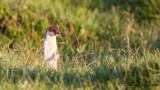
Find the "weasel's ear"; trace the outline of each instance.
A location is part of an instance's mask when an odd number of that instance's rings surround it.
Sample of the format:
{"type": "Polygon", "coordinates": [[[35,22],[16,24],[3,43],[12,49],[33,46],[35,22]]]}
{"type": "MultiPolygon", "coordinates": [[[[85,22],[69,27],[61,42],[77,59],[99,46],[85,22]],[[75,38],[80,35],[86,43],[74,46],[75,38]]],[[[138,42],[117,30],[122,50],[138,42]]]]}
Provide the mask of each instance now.
{"type": "Polygon", "coordinates": [[[59,31],[59,26],[57,24],[56,26],[59,31]]]}
{"type": "Polygon", "coordinates": [[[48,30],[52,28],[52,26],[50,24],[47,28],[48,30]]]}

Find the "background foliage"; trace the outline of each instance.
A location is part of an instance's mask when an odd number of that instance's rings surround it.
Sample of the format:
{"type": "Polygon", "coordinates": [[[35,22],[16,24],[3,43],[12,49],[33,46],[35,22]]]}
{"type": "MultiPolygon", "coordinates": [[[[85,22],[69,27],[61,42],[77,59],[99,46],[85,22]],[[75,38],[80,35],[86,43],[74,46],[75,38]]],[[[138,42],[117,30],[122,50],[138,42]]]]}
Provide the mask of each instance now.
{"type": "Polygon", "coordinates": [[[107,89],[140,88],[159,88],[159,75],[160,55],[159,51],[160,45],[160,4],[160,0],[44,0],[0,0],[0,47],[0,88],[5,89],[12,89],[10,88],[19,89],[25,88],[38,89],[48,89],[52,88],[57,89],[62,89],[66,88],[71,89],[102,89],[109,88],[107,89]],[[59,48],[61,56],[61,70],[58,72],[51,70],[44,65],[41,53],[41,46],[43,42],[45,31],[48,25],[59,25],[61,33],[60,37],[57,38],[59,48]]]}

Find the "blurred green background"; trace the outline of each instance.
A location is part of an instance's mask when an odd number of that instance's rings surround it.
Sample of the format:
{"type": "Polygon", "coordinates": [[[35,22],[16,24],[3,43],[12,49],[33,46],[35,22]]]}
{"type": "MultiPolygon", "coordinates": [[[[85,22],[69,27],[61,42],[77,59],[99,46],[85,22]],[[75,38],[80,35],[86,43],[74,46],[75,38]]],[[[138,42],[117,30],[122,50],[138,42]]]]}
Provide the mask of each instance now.
{"type": "MultiPolygon", "coordinates": [[[[160,46],[160,0],[0,0],[0,50],[1,72],[0,76],[5,78],[0,79],[1,83],[4,85],[3,80],[5,81],[5,85],[11,88],[17,88],[19,84],[18,81],[30,83],[34,86],[31,82],[32,81],[40,85],[44,88],[50,88],[55,81],[52,76],[55,75],[55,78],[64,77],[57,80],[61,83],[55,84],[59,86],[51,88],[59,88],[63,89],[67,87],[74,89],[86,86],[91,87],[86,89],[103,89],[106,87],[112,90],[116,85],[116,89],[120,89],[127,88],[128,84],[132,86],[145,86],[149,82],[147,85],[152,85],[153,82],[159,83],[159,74],[151,75],[153,71],[149,68],[152,68],[154,71],[159,70],[160,61],[160,56],[159,52],[160,46]],[[42,68],[41,65],[35,62],[43,62],[41,54],[41,48],[44,38],[46,29],[48,25],[59,25],[61,34],[57,39],[58,44],[61,56],[61,64],[62,70],[58,74],[54,74],[48,71],[51,75],[50,76],[46,76],[46,72],[40,74],[42,68]],[[35,71],[28,71],[29,75],[25,73],[24,69],[31,66],[38,67],[35,71]],[[21,71],[24,73],[21,78],[14,76],[15,72],[19,76],[21,76],[21,71]],[[25,81],[26,75],[31,78],[25,81]],[[16,66],[18,68],[13,72],[16,66]],[[9,72],[10,77],[5,70],[9,72]],[[122,85],[116,84],[120,82],[122,85]],[[78,82],[75,80],[81,80],[78,82]],[[64,84],[68,82],[70,84],[64,84]],[[39,76],[42,77],[37,79],[39,76]],[[149,62],[153,60],[150,64],[149,62]],[[65,71],[70,71],[69,73],[65,71]],[[37,80],[41,83],[35,81],[37,80]],[[46,84],[49,83],[49,86],[46,84]]],[[[5,86],[0,86],[3,89],[10,89],[5,86]]]]}
{"type": "Polygon", "coordinates": [[[148,48],[154,47],[155,48],[160,47],[159,43],[160,29],[159,30],[160,22],[160,0],[101,0],[64,0],[66,1],[58,0],[45,0],[47,1],[39,0],[1,0],[0,3],[1,4],[0,9],[0,32],[8,37],[13,39],[16,41],[20,41],[20,38],[24,37],[28,40],[34,44],[39,44],[39,40],[44,38],[45,31],[48,25],[59,25],[62,33],[61,36],[62,36],[60,41],[65,41],[63,42],[69,43],[73,42],[76,47],[79,44],[87,45],[89,41],[98,43],[106,47],[118,49],[125,49],[127,44],[126,37],[128,36],[130,39],[130,44],[131,48],[138,47],[142,44],[148,48]]]}

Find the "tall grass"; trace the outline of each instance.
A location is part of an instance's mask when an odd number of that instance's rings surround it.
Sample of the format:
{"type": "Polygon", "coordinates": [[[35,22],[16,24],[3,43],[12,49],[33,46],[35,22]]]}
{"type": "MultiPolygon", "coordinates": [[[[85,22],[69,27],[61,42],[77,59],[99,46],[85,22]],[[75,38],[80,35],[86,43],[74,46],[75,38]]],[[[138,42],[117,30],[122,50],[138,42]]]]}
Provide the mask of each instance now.
{"type": "Polygon", "coordinates": [[[130,0],[125,1],[123,0],[115,1],[117,0],[80,0],[44,0],[46,1],[40,0],[1,0],[0,3],[0,44],[0,89],[131,89],[129,88],[135,89],[137,88],[141,89],[148,88],[158,89],[160,81],[159,77],[160,63],[160,55],[159,50],[160,46],[159,31],[160,33],[158,16],[159,14],[159,3],[158,5],[159,0],[146,0],[145,2],[130,0]],[[52,70],[44,65],[43,59],[41,55],[41,47],[44,37],[46,29],[48,25],[59,25],[61,34],[57,39],[60,52],[60,57],[61,71],[56,71],[52,70]],[[137,8],[143,8],[141,9],[135,9],[137,8]],[[66,42],[63,44],[60,42],[66,42]]]}

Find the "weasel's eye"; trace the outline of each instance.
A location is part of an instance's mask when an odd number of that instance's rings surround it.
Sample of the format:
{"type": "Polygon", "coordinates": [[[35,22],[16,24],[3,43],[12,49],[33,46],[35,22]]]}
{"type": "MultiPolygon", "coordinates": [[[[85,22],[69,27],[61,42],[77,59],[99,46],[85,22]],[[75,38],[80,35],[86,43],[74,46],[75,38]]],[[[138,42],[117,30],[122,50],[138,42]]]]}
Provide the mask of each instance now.
{"type": "Polygon", "coordinates": [[[47,31],[51,32],[51,30],[49,30],[47,31]]]}

